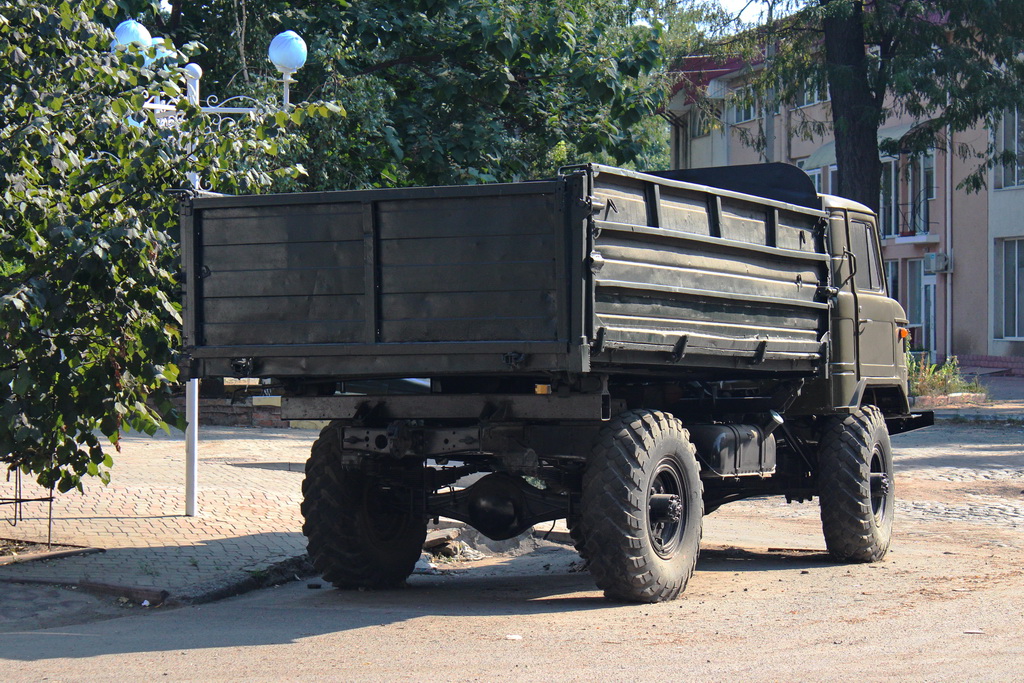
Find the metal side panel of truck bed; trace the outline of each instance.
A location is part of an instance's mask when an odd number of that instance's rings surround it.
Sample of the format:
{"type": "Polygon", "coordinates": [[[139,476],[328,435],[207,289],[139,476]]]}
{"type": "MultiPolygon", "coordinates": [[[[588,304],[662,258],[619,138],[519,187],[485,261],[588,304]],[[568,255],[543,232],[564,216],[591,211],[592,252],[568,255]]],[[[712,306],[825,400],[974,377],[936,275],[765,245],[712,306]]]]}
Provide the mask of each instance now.
{"type": "Polygon", "coordinates": [[[181,204],[185,310],[185,340],[194,376],[353,378],[604,371],[615,372],[730,370],[739,375],[783,371],[805,374],[824,372],[829,318],[825,293],[829,272],[820,211],[733,192],[595,165],[568,169],[555,180],[509,184],[187,199],[181,204]]]}

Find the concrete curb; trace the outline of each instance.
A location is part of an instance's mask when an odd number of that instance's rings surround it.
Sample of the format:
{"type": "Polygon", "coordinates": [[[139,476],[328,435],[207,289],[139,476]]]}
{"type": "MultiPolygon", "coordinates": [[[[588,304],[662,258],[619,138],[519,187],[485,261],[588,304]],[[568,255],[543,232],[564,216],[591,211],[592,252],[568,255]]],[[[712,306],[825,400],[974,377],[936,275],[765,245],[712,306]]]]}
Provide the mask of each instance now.
{"type": "MultiPolygon", "coordinates": [[[[126,598],[138,604],[148,600],[151,606],[174,606],[203,604],[246,593],[252,591],[314,576],[316,572],[305,554],[279,562],[263,570],[252,572],[241,572],[232,577],[212,585],[200,587],[196,590],[186,588],[176,594],[166,589],[150,588],[95,582],[83,579],[76,581],[65,579],[0,578],[0,584],[17,584],[74,587],[85,592],[126,598]]],[[[93,552],[104,552],[100,549],[87,549],[93,552]]]]}
{"type": "Polygon", "coordinates": [[[177,596],[171,595],[172,602],[179,604],[203,604],[239,595],[256,590],[315,576],[316,572],[307,555],[303,554],[274,564],[263,570],[238,573],[233,577],[217,584],[199,587],[197,592],[184,592],[177,596]]]}
{"type": "Polygon", "coordinates": [[[166,604],[170,595],[168,591],[164,590],[116,585],[82,580],[75,584],[81,590],[91,593],[125,598],[138,603],[148,601],[152,607],[166,604]]]}
{"type": "Polygon", "coordinates": [[[13,555],[0,558],[0,566],[36,561],[57,559],[67,557],[106,552],[101,548],[88,547],[86,548],[72,548],[64,550],[49,551],[38,553],[32,553],[25,555],[13,555]]]}
{"type": "Polygon", "coordinates": [[[936,421],[972,422],[981,423],[999,423],[1020,424],[1024,423],[1024,415],[1005,415],[986,413],[941,413],[935,412],[935,417],[936,421]]]}

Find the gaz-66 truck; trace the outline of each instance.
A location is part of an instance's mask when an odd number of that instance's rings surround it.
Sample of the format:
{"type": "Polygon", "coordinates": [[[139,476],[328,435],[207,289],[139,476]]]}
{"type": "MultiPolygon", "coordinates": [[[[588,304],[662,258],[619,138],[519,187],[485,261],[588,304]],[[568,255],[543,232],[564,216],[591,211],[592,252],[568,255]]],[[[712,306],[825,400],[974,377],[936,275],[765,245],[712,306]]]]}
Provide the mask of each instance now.
{"type": "Polygon", "coordinates": [[[930,424],[931,415],[909,411],[905,358],[906,314],[886,292],[874,214],[861,204],[817,193],[802,170],[780,164],[644,174],[592,164],[565,168],[552,180],[506,184],[184,199],[181,206],[187,367],[193,378],[270,378],[281,393],[283,418],[330,421],[313,445],[303,484],[303,529],[314,566],[337,587],[382,587],[401,583],[414,570],[430,518],[460,519],[492,539],[508,539],[541,522],[564,519],[598,586],[611,598],[652,603],[677,597],[695,568],[704,515],[733,500],[770,495],[801,502],[818,496],[827,549],[838,559],[855,562],[879,561],[889,548],[894,505],[891,434],[930,424]]]}

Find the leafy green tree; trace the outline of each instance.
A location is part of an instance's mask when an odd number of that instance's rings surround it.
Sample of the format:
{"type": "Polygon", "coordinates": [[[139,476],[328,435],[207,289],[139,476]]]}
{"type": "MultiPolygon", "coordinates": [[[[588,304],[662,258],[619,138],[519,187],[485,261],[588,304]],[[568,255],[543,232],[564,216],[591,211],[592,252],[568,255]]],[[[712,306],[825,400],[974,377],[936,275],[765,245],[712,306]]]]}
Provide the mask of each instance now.
{"type": "Polygon", "coordinates": [[[38,476],[39,483],[65,491],[80,486],[84,474],[108,480],[112,458],[102,442],[116,443],[123,428],[152,432],[168,419],[177,420],[169,404],[169,385],[178,375],[174,360],[179,331],[175,202],[164,190],[188,185],[183,171],[199,170],[214,190],[251,190],[273,182],[276,171],[271,153],[288,141],[276,124],[266,125],[255,119],[220,131],[180,97],[182,55],[158,57],[154,49],[110,50],[113,33],[97,19],[113,22],[117,6],[108,0],[45,1],[41,0],[1,0],[0,13],[0,87],[4,93],[0,111],[0,335],[0,462],[38,476]],[[142,106],[153,96],[178,105],[176,126],[160,125],[153,111],[142,106]]]}
{"type": "MultiPolygon", "coordinates": [[[[841,194],[878,209],[881,171],[876,134],[889,117],[906,113],[923,122],[902,139],[886,141],[884,152],[907,150],[913,153],[948,144],[947,131],[954,133],[985,125],[994,130],[1004,110],[1024,105],[1024,4],[1018,0],[757,0],[750,4],[772,5],[776,22],[718,40],[718,47],[732,52],[746,43],[747,55],[767,67],[752,76],[761,93],[777,87],[782,98],[791,97],[808,81],[828,83],[841,194]],[[777,45],[777,52],[765,61],[766,46],[777,45]]],[[[978,169],[964,182],[968,189],[978,189],[984,185],[986,168],[1005,160],[991,143],[986,149],[953,148],[957,155],[978,160],[978,169]]]]}
{"type": "Polygon", "coordinates": [[[310,171],[301,184],[308,189],[337,189],[386,184],[441,184],[515,179],[550,175],[566,149],[575,160],[598,156],[616,164],[651,158],[653,149],[664,150],[664,137],[649,124],[662,102],[664,86],[656,75],[661,62],[660,31],[654,22],[639,23],[635,20],[659,14],[659,3],[610,0],[531,3],[513,0],[381,0],[375,3],[317,0],[301,3],[272,0],[178,2],[160,18],[167,36],[202,41],[210,50],[198,58],[212,90],[222,95],[273,89],[274,72],[264,53],[271,37],[281,30],[296,29],[310,44],[310,62],[296,74],[295,99],[310,96],[343,101],[350,114],[342,123],[315,121],[306,129],[307,143],[293,157],[310,171]]]}

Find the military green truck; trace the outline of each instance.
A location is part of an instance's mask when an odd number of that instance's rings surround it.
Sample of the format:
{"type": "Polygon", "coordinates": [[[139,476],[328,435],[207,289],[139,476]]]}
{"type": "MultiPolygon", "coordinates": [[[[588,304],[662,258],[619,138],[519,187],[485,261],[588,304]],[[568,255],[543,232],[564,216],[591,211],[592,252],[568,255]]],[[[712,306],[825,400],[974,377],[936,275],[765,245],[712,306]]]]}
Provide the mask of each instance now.
{"type": "Polygon", "coordinates": [[[677,597],[694,571],[704,515],[729,502],[767,495],[803,502],[818,496],[827,549],[840,561],[865,562],[882,559],[889,547],[895,499],[890,434],[931,424],[931,414],[910,411],[904,357],[905,313],[886,293],[874,214],[859,203],[817,194],[803,171],[781,164],[645,174],[591,164],[561,169],[556,179],[520,183],[232,197],[185,197],[181,204],[186,368],[192,378],[264,377],[281,393],[283,418],[330,421],[313,445],[302,488],[303,529],[314,566],[337,587],[384,587],[402,583],[414,570],[430,519],[459,519],[493,539],[509,539],[542,522],[564,519],[598,586],[611,598],[652,603],[677,597]]]}

